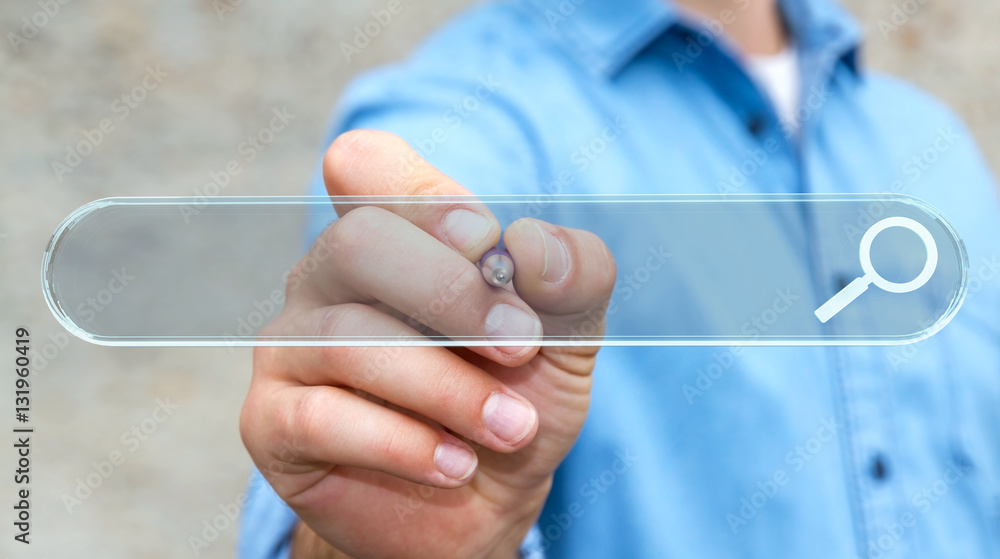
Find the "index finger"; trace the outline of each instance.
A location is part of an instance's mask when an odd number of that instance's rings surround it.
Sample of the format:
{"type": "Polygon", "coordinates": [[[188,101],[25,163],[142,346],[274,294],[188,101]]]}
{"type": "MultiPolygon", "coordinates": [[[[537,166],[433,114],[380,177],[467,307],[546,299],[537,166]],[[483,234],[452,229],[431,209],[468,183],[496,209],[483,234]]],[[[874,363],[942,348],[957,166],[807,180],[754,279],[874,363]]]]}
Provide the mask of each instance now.
{"type": "MultiPolygon", "coordinates": [[[[323,176],[328,193],[332,196],[472,196],[472,193],[428,163],[402,139],[390,133],[372,130],[353,130],[340,135],[328,149],[323,162],[323,176]]],[[[429,204],[378,204],[383,208],[403,217],[473,262],[477,260],[500,240],[501,229],[498,221],[485,205],[477,202],[456,200],[455,203],[429,204]]],[[[353,207],[339,204],[337,211],[342,215],[353,207]]]]}

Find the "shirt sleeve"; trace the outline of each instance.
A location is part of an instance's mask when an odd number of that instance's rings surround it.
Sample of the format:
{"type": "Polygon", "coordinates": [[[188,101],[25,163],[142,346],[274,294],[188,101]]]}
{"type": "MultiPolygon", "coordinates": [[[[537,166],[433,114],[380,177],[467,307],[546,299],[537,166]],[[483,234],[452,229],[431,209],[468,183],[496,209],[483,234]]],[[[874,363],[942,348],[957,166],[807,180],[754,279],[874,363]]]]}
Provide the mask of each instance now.
{"type": "MultiPolygon", "coordinates": [[[[450,80],[445,83],[427,78],[404,79],[398,75],[404,71],[391,69],[363,77],[348,88],[323,143],[324,151],[338,135],[353,129],[372,129],[390,132],[404,139],[419,155],[446,175],[477,195],[520,194],[536,194],[547,192],[547,184],[551,182],[548,159],[531,123],[532,119],[504,97],[502,87],[490,74],[465,81],[450,80]]],[[[308,227],[309,244],[336,217],[331,207],[312,214],[308,227]]],[[[318,164],[309,186],[309,194],[315,196],[327,195],[318,164]]]]}
{"type": "Polygon", "coordinates": [[[522,559],[545,559],[542,534],[537,522],[530,530],[520,548],[520,555],[522,559]]]}
{"type": "Polygon", "coordinates": [[[298,521],[297,516],[274,491],[255,467],[251,474],[240,519],[240,532],[237,551],[238,559],[287,559],[290,555],[292,533],[298,521]]]}
{"type": "MultiPolygon", "coordinates": [[[[391,72],[362,79],[348,90],[322,145],[324,151],[337,135],[352,129],[373,129],[391,132],[406,140],[424,159],[475,194],[536,194],[544,192],[548,174],[544,164],[545,158],[524,117],[505,101],[499,91],[490,91],[490,76],[480,76],[471,81],[429,85],[415,81],[405,84],[409,95],[400,96],[398,79],[391,72]]],[[[241,523],[239,559],[285,559],[289,556],[290,540],[297,518],[255,469],[241,523]]],[[[337,217],[332,208],[324,206],[310,215],[305,238],[307,247],[337,217]]],[[[519,550],[523,559],[544,559],[541,533],[537,525],[531,529],[519,550]]],[[[308,194],[315,196],[326,196],[321,170],[318,164],[309,183],[308,194]]]]}

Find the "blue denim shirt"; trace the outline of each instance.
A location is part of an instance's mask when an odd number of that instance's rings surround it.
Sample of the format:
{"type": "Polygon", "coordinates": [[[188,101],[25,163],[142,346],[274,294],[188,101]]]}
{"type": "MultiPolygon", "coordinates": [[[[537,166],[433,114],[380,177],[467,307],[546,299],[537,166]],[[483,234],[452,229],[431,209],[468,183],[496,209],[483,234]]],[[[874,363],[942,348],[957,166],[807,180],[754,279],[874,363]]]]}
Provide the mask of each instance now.
{"type": "MultiPolygon", "coordinates": [[[[831,347],[605,348],[599,355],[590,414],[577,444],[556,473],[553,490],[523,553],[549,557],[983,558],[1000,556],[1000,218],[994,182],[968,131],[943,105],[903,82],[866,71],[858,59],[859,30],[843,9],[827,0],[786,0],[781,7],[801,60],[802,92],[798,135],[784,131],[769,99],[747,74],[741,57],[719,32],[747,5],[737,0],[714,21],[688,19],[663,0],[538,0],[480,6],[451,21],[405,62],[363,75],[345,92],[327,141],[351,128],[381,128],[402,136],[429,161],[475,193],[766,193],[901,192],[929,201],[955,224],[969,251],[969,297],[953,322],[927,341],[900,347],[831,347]]],[[[248,558],[280,556],[295,518],[264,484],[256,484],[245,512],[240,554],[248,558]]],[[[838,291],[842,276],[818,279],[818,299],[838,291]]],[[[312,237],[335,216],[315,215],[312,237]]],[[[310,193],[325,192],[317,174],[310,193]]]]}

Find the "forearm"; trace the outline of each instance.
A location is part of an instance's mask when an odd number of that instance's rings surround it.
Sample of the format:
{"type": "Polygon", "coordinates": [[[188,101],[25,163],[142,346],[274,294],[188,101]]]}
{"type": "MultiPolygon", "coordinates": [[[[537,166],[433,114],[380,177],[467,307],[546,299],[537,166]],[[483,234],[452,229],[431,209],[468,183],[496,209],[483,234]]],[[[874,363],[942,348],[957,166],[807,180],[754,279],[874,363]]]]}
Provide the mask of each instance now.
{"type": "MultiPolygon", "coordinates": [[[[334,548],[327,542],[317,535],[303,522],[299,522],[294,531],[292,541],[290,559],[352,559],[350,556],[334,548]]],[[[521,556],[519,551],[520,545],[533,523],[529,523],[525,526],[518,526],[498,547],[497,552],[490,555],[488,559],[517,559],[521,556]]]]}

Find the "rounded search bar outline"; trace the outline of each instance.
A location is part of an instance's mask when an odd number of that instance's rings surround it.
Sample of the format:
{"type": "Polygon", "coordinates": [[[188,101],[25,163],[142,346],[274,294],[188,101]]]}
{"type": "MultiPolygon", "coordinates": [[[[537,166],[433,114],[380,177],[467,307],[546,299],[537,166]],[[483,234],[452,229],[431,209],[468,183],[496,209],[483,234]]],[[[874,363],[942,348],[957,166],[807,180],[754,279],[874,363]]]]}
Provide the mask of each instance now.
{"type": "Polygon", "coordinates": [[[752,335],[737,332],[724,334],[656,336],[639,334],[605,335],[601,338],[554,337],[531,341],[536,346],[692,347],[697,346],[889,346],[915,343],[930,337],[946,326],[962,307],[968,291],[969,267],[967,251],[954,225],[934,206],[918,198],[897,193],[799,194],[581,194],[449,196],[269,196],[165,197],[113,197],[93,201],[74,210],[56,228],[42,256],[40,280],[45,300],[56,320],[70,333],[88,343],[116,347],[241,347],[274,346],[368,347],[485,346],[496,344],[481,338],[440,338],[358,337],[324,338],[304,335],[277,337],[228,337],[221,335],[148,335],[124,336],[93,331],[73,313],[73,307],[61,297],[58,289],[61,277],[55,264],[65,245],[79,233],[79,225],[110,209],[162,208],[166,211],[193,207],[209,216],[213,207],[221,215],[240,209],[254,210],[254,216],[278,206],[304,207],[309,206],[365,205],[482,203],[525,208],[524,216],[534,215],[528,211],[557,204],[610,205],[626,204],[655,208],[663,203],[681,209],[687,204],[717,203],[721,205],[789,204],[801,211],[821,213],[825,204],[857,204],[862,217],[882,213],[893,204],[899,204],[926,221],[939,243],[953,243],[954,262],[941,260],[937,268],[947,265],[958,275],[949,291],[950,300],[939,309],[933,321],[919,330],[897,334],[849,334],[828,331],[807,335],[786,334],[752,335]]]}
{"type": "Polygon", "coordinates": [[[863,275],[855,279],[816,310],[814,314],[823,323],[827,322],[866,291],[871,283],[885,291],[893,293],[908,293],[920,288],[927,283],[937,268],[938,260],[938,249],[933,237],[927,228],[913,219],[898,216],[884,219],[871,226],[865,233],[860,243],[859,254],[863,275]],[[892,227],[904,228],[916,233],[926,248],[926,260],[923,268],[916,278],[908,282],[900,283],[888,281],[876,272],[871,260],[871,247],[878,234],[892,227]]]}

